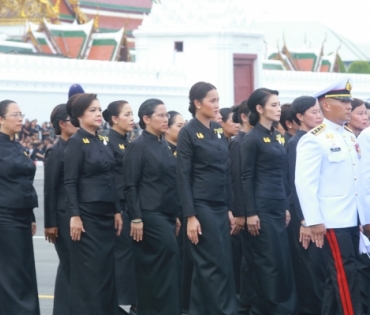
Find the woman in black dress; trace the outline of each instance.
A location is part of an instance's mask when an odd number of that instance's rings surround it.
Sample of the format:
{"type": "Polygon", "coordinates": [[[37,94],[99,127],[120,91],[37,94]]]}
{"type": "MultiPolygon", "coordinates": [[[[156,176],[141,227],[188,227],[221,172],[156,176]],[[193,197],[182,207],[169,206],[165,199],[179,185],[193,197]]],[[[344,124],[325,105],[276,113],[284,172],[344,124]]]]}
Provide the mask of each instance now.
{"type": "Polygon", "coordinates": [[[289,189],[287,169],[287,157],[285,147],[277,140],[277,136],[273,132],[272,122],[279,122],[281,110],[277,91],[262,88],[254,91],[248,100],[248,106],[250,110],[249,122],[254,128],[245,135],[241,147],[242,178],[244,203],[246,207],[247,225],[249,233],[253,236],[250,241],[256,279],[250,314],[279,315],[289,315],[296,314],[297,308],[297,301],[289,245],[288,235],[286,229],[290,219],[288,200],[289,189]]]}
{"type": "Polygon", "coordinates": [[[69,223],[70,219],[67,215],[66,210],[64,183],[64,169],[63,156],[68,140],[78,129],[71,124],[66,108],[66,104],[60,104],[53,109],[50,119],[53,125],[56,135],[60,136],[57,143],[46,151],[44,165],[44,227],[45,239],[54,244],[59,258],[59,264],[55,284],[54,300],[53,315],[61,315],[68,314],[69,310],[69,296],[70,262],[69,245],[71,241],[69,234],[69,223]]]}
{"type": "Polygon", "coordinates": [[[120,234],[122,227],[121,209],[119,205],[114,179],[114,169],[116,162],[108,144],[107,138],[99,136],[96,132],[102,122],[101,106],[95,94],[77,94],[75,98],[71,98],[67,103],[67,112],[73,125],[80,128],[68,141],[64,156],[64,181],[68,215],[70,219],[70,235],[72,239],[70,246],[70,315],[111,315],[118,313],[115,277],[114,247],[116,235],[120,234]]]}
{"type": "Polygon", "coordinates": [[[230,142],[232,138],[238,134],[239,128],[239,123],[235,123],[233,120],[233,109],[228,107],[227,108],[223,108],[219,111],[222,117],[221,125],[225,136],[228,140],[230,142]]]}
{"type": "Polygon", "coordinates": [[[217,116],[219,109],[219,99],[217,89],[211,84],[203,82],[198,82],[191,89],[189,95],[190,103],[189,110],[194,118],[182,128],[179,134],[177,159],[178,185],[184,220],[187,220],[187,235],[191,242],[190,247],[194,268],[192,279],[190,311],[190,315],[216,314],[221,315],[237,315],[237,304],[232,263],[232,257],[230,236],[234,228],[234,219],[230,210],[232,196],[230,174],[228,164],[228,142],[223,133],[221,126],[210,120],[217,116]]]}
{"type": "Polygon", "coordinates": [[[32,235],[37,231],[31,227],[34,220],[33,209],[38,206],[37,196],[33,184],[36,168],[33,162],[28,156],[23,146],[15,140],[15,135],[21,131],[23,115],[15,101],[5,100],[0,102],[0,211],[0,299],[0,314],[13,315],[25,314],[30,315],[40,315],[32,235]]]}
{"type": "Polygon", "coordinates": [[[291,108],[291,105],[292,104],[289,103],[281,105],[281,111],[280,124],[282,128],[283,128],[285,132],[283,133],[284,137],[284,146],[286,147],[289,141],[296,133],[299,128],[299,126],[294,120],[294,119],[291,108]]]}
{"type": "Polygon", "coordinates": [[[287,145],[289,172],[290,195],[289,200],[290,205],[291,221],[288,227],[288,231],[292,258],[294,275],[297,289],[298,298],[299,312],[305,314],[321,314],[323,300],[326,275],[326,268],[325,253],[314,244],[310,244],[311,233],[309,228],[305,226],[304,218],[298,198],[295,185],[295,180],[296,152],[298,143],[301,137],[314,128],[321,124],[323,117],[318,103],[315,97],[308,96],[302,96],[295,99],[291,106],[292,116],[295,122],[299,127],[295,134],[290,140],[287,145]]]}
{"type": "Polygon", "coordinates": [[[181,314],[180,295],[180,266],[179,251],[176,238],[176,221],[179,211],[179,206],[176,182],[176,160],[163,136],[168,127],[168,116],[165,106],[161,100],[149,99],[142,104],[139,109],[140,126],[143,130],[142,134],[129,144],[123,162],[124,167],[123,174],[125,182],[125,195],[131,216],[131,235],[135,241],[133,246],[138,302],[138,315],[177,315],[181,314]]]}
{"type": "MultiPolygon", "coordinates": [[[[126,201],[124,195],[123,157],[129,144],[128,134],[133,130],[134,122],[132,108],[128,102],[122,100],[111,102],[103,113],[104,120],[110,125],[109,134],[109,145],[112,151],[116,161],[116,165],[114,170],[115,176],[115,182],[118,196],[121,208],[121,213],[124,224],[121,234],[116,240],[115,247],[115,267],[118,301],[119,305],[131,305],[131,312],[136,312],[137,299],[136,294],[136,285],[134,277],[134,266],[132,248],[132,239],[130,235],[130,221],[127,209],[126,201]]],[[[122,308],[118,308],[121,314],[127,314],[122,308]]]]}
{"type": "Polygon", "coordinates": [[[243,196],[241,173],[241,160],[240,147],[246,133],[250,131],[253,127],[249,123],[249,117],[250,111],[248,107],[247,99],[238,106],[233,108],[232,122],[239,124],[239,133],[229,142],[229,155],[231,175],[233,195],[233,213],[238,234],[232,236],[233,259],[235,279],[237,286],[237,293],[240,287],[240,305],[239,312],[243,314],[248,314],[251,305],[252,293],[252,288],[253,266],[249,242],[250,234],[244,229],[246,217],[243,196]]]}

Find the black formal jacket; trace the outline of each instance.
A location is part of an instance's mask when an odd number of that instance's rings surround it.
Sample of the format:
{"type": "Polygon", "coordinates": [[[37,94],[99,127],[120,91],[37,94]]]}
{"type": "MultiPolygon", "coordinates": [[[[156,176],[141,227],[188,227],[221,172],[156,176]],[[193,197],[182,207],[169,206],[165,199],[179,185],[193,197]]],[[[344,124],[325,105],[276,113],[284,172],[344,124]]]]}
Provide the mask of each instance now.
{"type": "Polygon", "coordinates": [[[242,175],[244,204],[246,208],[247,216],[259,215],[256,205],[256,197],[282,200],[286,200],[286,210],[289,210],[288,199],[289,191],[287,161],[287,156],[283,141],[279,135],[257,123],[257,125],[249,132],[245,136],[241,145],[242,175]]]}
{"type": "Polygon", "coordinates": [[[46,151],[44,163],[44,224],[45,228],[58,227],[57,216],[57,210],[66,210],[64,179],[64,166],[63,157],[67,142],[60,138],[59,138],[58,142],[46,151]]]}
{"type": "Polygon", "coordinates": [[[235,217],[246,216],[244,204],[242,182],[241,159],[241,155],[240,150],[242,141],[246,133],[240,130],[237,135],[233,138],[229,144],[229,154],[231,177],[233,197],[233,213],[235,217]]]}
{"type": "Polygon", "coordinates": [[[121,213],[114,178],[114,170],[116,162],[111,150],[108,145],[108,137],[102,137],[97,134],[93,135],[81,128],[68,140],[64,155],[64,179],[67,207],[70,216],[80,216],[79,202],[106,202],[115,203],[115,209],[116,213],[121,213]]]}
{"type": "Polygon", "coordinates": [[[285,132],[284,136],[283,136],[285,140],[284,146],[287,147],[287,145],[290,140],[293,136],[288,132],[285,132]]]}
{"type": "Polygon", "coordinates": [[[294,136],[290,139],[287,145],[288,163],[288,167],[289,171],[288,173],[290,188],[290,193],[289,200],[290,204],[294,206],[297,216],[299,222],[305,219],[301,208],[296,189],[295,182],[295,177],[296,161],[297,153],[296,151],[298,143],[301,137],[307,133],[299,129],[294,136]]]}
{"type": "Polygon", "coordinates": [[[232,209],[232,195],[231,180],[228,157],[228,142],[220,125],[214,122],[210,121],[210,129],[203,125],[197,118],[194,118],[180,130],[177,145],[177,180],[180,198],[184,217],[197,215],[194,205],[194,200],[223,204],[230,210],[232,209]]]}
{"type": "Polygon", "coordinates": [[[37,195],[33,185],[36,168],[34,163],[28,156],[24,147],[18,142],[10,139],[8,135],[0,132],[0,207],[13,208],[33,208],[38,207],[37,195]]]}
{"type": "Polygon", "coordinates": [[[179,207],[178,194],[176,182],[176,159],[163,136],[159,138],[155,135],[144,130],[140,136],[132,141],[129,145],[123,160],[124,169],[123,174],[125,181],[125,188],[124,188],[127,205],[133,219],[142,218],[142,211],[144,210],[157,212],[174,215],[178,215],[179,211],[179,207]]]}
{"type": "Polygon", "coordinates": [[[114,169],[115,181],[118,196],[119,200],[125,200],[124,191],[124,182],[123,169],[124,167],[123,162],[123,158],[125,154],[126,150],[129,144],[129,139],[128,141],[127,135],[123,135],[112,129],[109,129],[109,147],[111,148],[116,161],[116,164],[114,169]]]}

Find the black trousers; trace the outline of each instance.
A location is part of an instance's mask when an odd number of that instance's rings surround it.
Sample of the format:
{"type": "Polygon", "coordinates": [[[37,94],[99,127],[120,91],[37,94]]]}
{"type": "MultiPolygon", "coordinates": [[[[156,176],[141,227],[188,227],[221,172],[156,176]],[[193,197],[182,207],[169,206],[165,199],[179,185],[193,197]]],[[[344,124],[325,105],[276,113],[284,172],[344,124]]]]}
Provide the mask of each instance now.
{"type": "Polygon", "coordinates": [[[40,315],[34,255],[31,226],[32,220],[32,209],[17,209],[0,207],[0,303],[0,314],[9,315],[40,315]]]}
{"type": "Polygon", "coordinates": [[[65,210],[57,210],[58,233],[58,237],[56,239],[55,248],[57,252],[59,259],[59,263],[55,283],[54,300],[53,311],[53,315],[64,315],[69,313],[70,285],[70,246],[71,242],[70,231],[70,219],[65,210]]]}
{"type": "Polygon", "coordinates": [[[325,283],[327,272],[325,253],[322,249],[318,248],[314,243],[310,243],[309,247],[305,250],[299,240],[300,229],[301,225],[297,217],[296,211],[293,205],[290,205],[291,221],[287,229],[289,237],[294,276],[297,290],[299,310],[299,313],[320,315],[322,309],[325,283]]]}
{"type": "Polygon", "coordinates": [[[363,307],[363,311],[364,315],[370,315],[370,258],[365,254],[360,254],[357,260],[358,282],[359,280],[361,294],[361,298],[363,307]]]}
{"type": "Polygon", "coordinates": [[[256,277],[254,269],[253,257],[252,253],[251,240],[252,236],[250,234],[247,230],[241,230],[240,233],[242,240],[242,247],[243,255],[241,268],[240,299],[240,306],[247,308],[251,308],[254,291],[254,282],[256,281],[255,277],[256,277]]]}
{"type": "Polygon", "coordinates": [[[120,201],[122,209],[123,228],[120,236],[116,238],[115,243],[115,266],[116,280],[118,300],[119,305],[137,305],[136,285],[135,278],[135,274],[133,252],[133,247],[132,238],[130,235],[131,226],[129,216],[127,212],[124,200],[120,201]]]}
{"type": "Polygon", "coordinates": [[[327,229],[324,247],[327,259],[328,271],[329,273],[327,277],[324,295],[324,302],[322,315],[330,315],[334,314],[343,315],[363,315],[360,291],[360,286],[358,282],[357,266],[356,262],[359,254],[359,228],[357,227],[334,229],[327,229]]]}
{"type": "Polygon", "coordinates": [[[199,235],[199,243],[195,245],[189,242],[190,250],[193,262],[193,270],[191,292],[190,315],[237,315],[237,303],[232,262],[232,256],[230,236],[230,227],[226,205],[212,204],[195,200],[194,205],[197,212],[197,218],[200,223],[203,235],[199,235]]]}
{"type": "Polygon", "coordinates": [[[118,303],[115,279],[115,271],[114,248],[116,233],[114,226],[114,204],[105,202],[91,202],[89,203],[80,203],[79,206],[81,214],[81,219],[86,232],[82,233],[80,241],[72,241],[70,248],[70,268],[71,272],[70,281],[70,290],[71,294],[70,303],[70,315],[115,315],[118,311],[118,303]]]}
{"type": "Polygon", "coordinates": [[[240,233],[237,235],[231,235],[232,260],[233,262],[234,279],[236,290],[236,294],[238,295],[240,294],[241,278],[241,267],[243,254],[242,237],[240,233]]]}
{"type": "Polygon", "coordinates": [[[144,227],[143,236],[143,240],[139,242],[134,242],[133,248],[137,288],[138,308],[138,315],[181,315],[180,270],[180,263],[179,252],[175,232],[176,217],[157,212],[142,210],[142,216],[144,227]]]}
{"type": "Polygon", "coordinates": [[[253,258],[254,268],[256,275],[255,287],[250,314],[257,315],[296,315],[298,310],[298,305],[290,252],[288,236],[286,228],[286,208],[284,200],[275,200],[264,198],[257,198],[256,201],[261,228],[257,237],[251,237],[251,245],[253,258]]]}

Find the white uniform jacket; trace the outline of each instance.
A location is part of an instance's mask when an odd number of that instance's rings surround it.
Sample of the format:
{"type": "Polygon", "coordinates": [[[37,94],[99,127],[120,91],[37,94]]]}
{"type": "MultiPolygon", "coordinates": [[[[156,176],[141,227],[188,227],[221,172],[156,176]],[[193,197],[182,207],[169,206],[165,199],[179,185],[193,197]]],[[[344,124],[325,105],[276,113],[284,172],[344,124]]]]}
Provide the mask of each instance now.
{"type": "Polygon", "coordinates": [[[357,187],[358,181],[358,171],[360,159],[360,154],[356,140],[355,135],[344,127],[336,124],[324,118],[323,124],[309,132],[300,139],[297,148],[297,153],[295,182],[298,196],[307,225],[325,224],[326,228],[339,228],[352,227],[358,225],[358,217],[361,222],[365,222],[357,187]]]}
{"type": "Polygon", "coordinates": [[[359,144],[359,148],[361,153],[360,167],[359,178],[359,188],[360,198],[362,202],[363,209],[365,220],[365,224],[370,224],[370,127],[363,130],[357,139],[357,143],[359,144]]]}

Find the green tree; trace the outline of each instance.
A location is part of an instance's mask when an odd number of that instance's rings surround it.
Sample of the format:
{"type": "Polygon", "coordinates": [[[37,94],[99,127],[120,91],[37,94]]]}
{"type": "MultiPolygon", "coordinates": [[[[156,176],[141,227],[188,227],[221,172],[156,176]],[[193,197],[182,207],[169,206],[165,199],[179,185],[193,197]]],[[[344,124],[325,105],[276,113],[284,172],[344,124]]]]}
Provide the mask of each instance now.
{"type": "Polygon", "coordinates": [[[355,61],[351,63],[348,69],[348,73],[366,74],[370,74],[370,65],[368,61],[355,61]]]}

